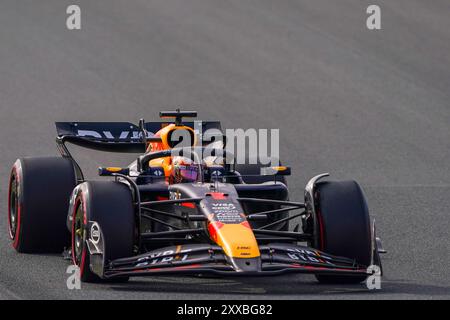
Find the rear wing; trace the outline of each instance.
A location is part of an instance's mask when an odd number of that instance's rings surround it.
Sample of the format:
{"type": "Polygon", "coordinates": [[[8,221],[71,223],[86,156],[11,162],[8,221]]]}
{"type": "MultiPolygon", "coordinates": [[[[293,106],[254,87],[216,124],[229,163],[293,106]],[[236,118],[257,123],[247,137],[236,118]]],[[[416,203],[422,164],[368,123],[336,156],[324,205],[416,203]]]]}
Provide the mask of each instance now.
{"type": "MultiPolygon", "coordinates": [[[[71,154],[66,145],[68,143],[95,150],[101,151],[121,153],[145,153],[148,142],[160,142],[160,138],[156,137],[155,133],[165,126],[173,122],[146,122],[140,120],[139,126],[126,122],[55,122],[57,133],[56,141],[58,150],[63,157],[71,159],[74,165],[78,182],[84,181],[84,176],[80,167],[71,154]]],[[[198,137],[201,146],[210,142],[212,137],[206,137],[205,132],[210,129],[215,129],[214,137],[222,133],[220,121],[197,121],[183,123],[183,125],[191,127],[198,137]]]]}
{"type": "MultiPolygon", "coordinates": [[[[172,122],[141,122],[140,126],[126,122],[56,122],[57,140],[58,147],[66,149],[64,144],[68,142],[83,147],[100,151],[134,153],[144,153],[146,148],[146,142],[157,142],[161,140],[157,137],[155,137],[155,133],[165,126],[172,122]],[[142,139],[145,134],[147,139],[142,139]]],[[[210,129],[215,129],[221,131],[221,125],[219,121],[195,121],[191,122],[184,122],[183,125],[191,127],[198,136],[202,144],[204,140],[203,133],[210,129]]],[[[66,153],[62,152],[63,156],[66,153]]]]}

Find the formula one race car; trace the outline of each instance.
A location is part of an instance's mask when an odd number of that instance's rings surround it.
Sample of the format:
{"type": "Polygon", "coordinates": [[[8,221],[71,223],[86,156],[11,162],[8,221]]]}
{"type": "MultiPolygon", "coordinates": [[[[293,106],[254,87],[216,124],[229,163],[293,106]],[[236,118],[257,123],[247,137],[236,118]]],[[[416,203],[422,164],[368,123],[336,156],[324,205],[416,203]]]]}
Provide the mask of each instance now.
{"type": "Polygon", "coordinates": [[[290,168],[282,165],[267,167],[256,164],[237,164],[234,155],[225,149],[220,123],[212,121],[183,122],[183,118],[196,116],[196,111],[161,111],[162,122],[146,122],[141,119],[138,126],[129,123],[57,122],[57,145],[62,157],[21,158],[14,163],[9,183],[8,227],[14,248],[19,252],[66,252],[79,268],[82,281],[125,281],[131,276],[185,274],[208,274],[243,276],[273,275],[292,272],[314,274],[321,283],[358,283],[368,278],[368,266],[381,266],[374,225],[370,221],[365,198],[359,185],[353,181],[321,181],[329,174],[321,174],[311,179],[305,188],[304,203],[291,201],[285,177],[290,174],[290,168]],[[99,167],[99,175],[109,177],[99,181],[86,181],[80,167],[67,148],[67,143],[102,151],[140,153],[139,158],[127,167],[99,167]],[[302,221],[291,229],[288,223],[296,218],[302,221]]]}

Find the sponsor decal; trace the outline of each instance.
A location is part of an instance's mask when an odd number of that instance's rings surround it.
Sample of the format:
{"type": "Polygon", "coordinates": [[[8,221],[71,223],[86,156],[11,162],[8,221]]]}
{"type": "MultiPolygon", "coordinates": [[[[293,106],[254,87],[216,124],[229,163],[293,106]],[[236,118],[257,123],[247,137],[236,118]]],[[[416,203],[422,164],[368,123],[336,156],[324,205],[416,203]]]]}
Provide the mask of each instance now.
{"type": "Polygon", "coordinates": [[[209,208],[214,216],[214,220],[226,224],[238,224],[246,220],[243,218],[242,211],[238,206],[231,202],[214,202],[210,204],[209,208]]]}
{"type": "Polygon", "coordinates": [[[323,255],[322,255],[315,251],[311,250],[296,248],[289,248],[288,247],[287,252],[288,257],[294,260],[307,262],[320,263],[324,263],[330,265],[335,265],[326,259],[331,259],[330,257],[323,255]]]}
{"type": "Polygon", "coordinates": [[[143,267],[155,265],[163,263],[169,263],[175,261],[186,261],[189,257],[188,253],[193,250],[189,249],[184,249],[183,250],[181,246],[177,246],[175,250],[169,249],[171,250],[159,251],[150,253],[148,256],[139,258],[136,263],[136,267],[143,267]]]}
{"type": "MultiPolygon", "coordinates": [[[[122,131],[119,136],[114,136],[111,131],[106,131],[84,130],[77,130],[77,136],[81,137],[92,138],[106,139],[117,140],[132,140],[141,141],[142,135],[143,134],[139,131],[122,131]]],[[[148,132],[147,133],[147,138],[151,138],[154,137],[154,133],[148,132]]]]}
{"type": "Polygon", "coordinates": [[[90,239],[94,244],[98,244],[100,240],[101,236],[100,228],[97,222],[94,222],[91,227],[90,230],[90,239]]]}

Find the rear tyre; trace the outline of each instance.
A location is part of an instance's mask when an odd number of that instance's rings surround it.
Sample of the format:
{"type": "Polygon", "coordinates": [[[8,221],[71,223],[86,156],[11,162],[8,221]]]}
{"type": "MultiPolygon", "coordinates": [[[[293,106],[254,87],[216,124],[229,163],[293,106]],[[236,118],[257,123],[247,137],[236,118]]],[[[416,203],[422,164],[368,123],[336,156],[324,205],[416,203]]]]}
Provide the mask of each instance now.
{"type": "MultiPolygon", "coordinates": [[[[83,282],[106,282],[90,270],[90,256],[89,251],[86,245],[87,235],[87,225],[89,221],[96,221],[99,225],[104,238],[105,248],[105,262],[120,258],[132,256],[133,252],[135,224],[134,217],[133,201],[131,191],[125,184],[114,181],[92,181],[82,183],[78,188],[73,208],[72,217],[72,262],[80,268],[80,277],[83,282]]],[[[107,282],[123,282],[128,280],[128,276],[111,280],[107,280],[107,282]]]]}
{"type": "MultiPolygon", "coordinates": [[[[371,240],[370,221],[367,204],[363,193],[359,185],[354,181],[333,182],[319,182],[316,187],[318,203],[316,211],[318,217],[319,245],[318,249],[330,254],[355,259],[358,264],[369,266],[371,259],[371,240]]],[[[324,283],[359,283],[365,280],[368,276],[343,276],[315,275],[319,282],[324,283]]]]}
{"type": "Polygon", "coordinates": [[[18,159],[13,166],[9,182],[8,209],[8,230],[14,248],[20,253],[45,253],[62,252],[70,242],[70,235],[66,227],[66,220],[70,195],[76,184],[76,177],[72,162],[68,159],[57,157],[40,157],[38,158],[26,158],[18,159]]]}

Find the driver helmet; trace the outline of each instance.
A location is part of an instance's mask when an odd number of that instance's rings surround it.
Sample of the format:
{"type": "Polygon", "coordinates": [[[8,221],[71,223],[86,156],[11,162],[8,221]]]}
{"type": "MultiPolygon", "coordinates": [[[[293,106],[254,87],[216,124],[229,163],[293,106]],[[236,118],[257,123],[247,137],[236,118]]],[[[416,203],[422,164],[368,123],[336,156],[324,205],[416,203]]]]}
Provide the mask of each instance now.
{"type": "Polygon", "coordinates": [[[197,181],[199,173],[198,170],[199,170],[198,165],[194,164],[194,162],[189,158],[184,157],[180,156],[177,156],[172,159],[172,175],[174,183],[193,182],[197,181]]]}

